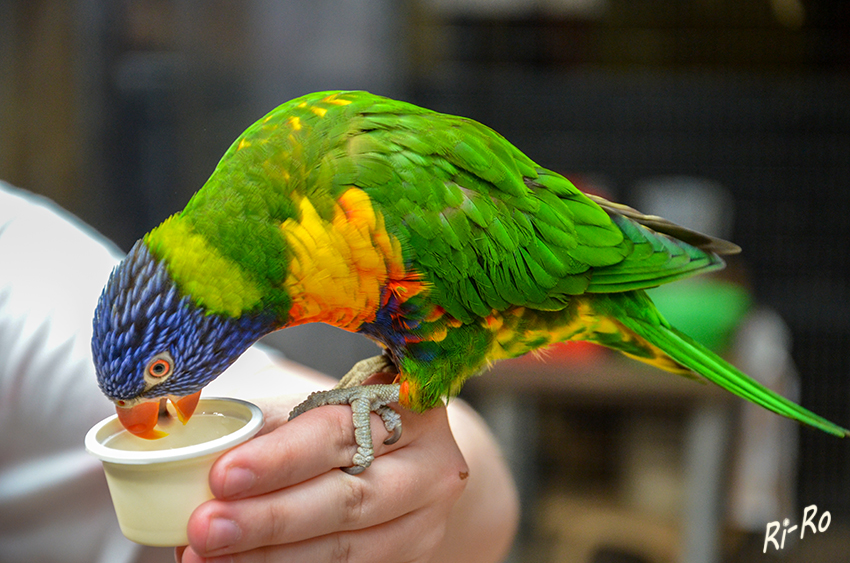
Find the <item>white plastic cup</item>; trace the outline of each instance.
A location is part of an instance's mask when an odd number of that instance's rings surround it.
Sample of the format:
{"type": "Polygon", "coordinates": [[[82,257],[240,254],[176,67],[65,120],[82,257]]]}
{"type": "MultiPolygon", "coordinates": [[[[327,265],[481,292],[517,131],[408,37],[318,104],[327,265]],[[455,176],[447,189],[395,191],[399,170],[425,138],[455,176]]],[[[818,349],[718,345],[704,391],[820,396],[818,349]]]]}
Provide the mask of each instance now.
{"type": "Polygon", "coordinates": [[[188,544],[187,526],[190,515],[202,503],[213,498],[209,485],[209,473],[213,464],[223,453],[255,436],[264,423],[260,408],[243,400],[220,398],[201,399],[194,414],[185,426],[176,421],[167,428],[170,436],[157,440],[145,440],[128,434],[114,415],[95,425],[85,436],[85,446],[88,452],[101,460],[121,531],[128,539],[141,544],[153,546],[179,546],[188,544]],[[143,447],[146,451],[137,451],[110,446],[121,441],[143,447]]]}

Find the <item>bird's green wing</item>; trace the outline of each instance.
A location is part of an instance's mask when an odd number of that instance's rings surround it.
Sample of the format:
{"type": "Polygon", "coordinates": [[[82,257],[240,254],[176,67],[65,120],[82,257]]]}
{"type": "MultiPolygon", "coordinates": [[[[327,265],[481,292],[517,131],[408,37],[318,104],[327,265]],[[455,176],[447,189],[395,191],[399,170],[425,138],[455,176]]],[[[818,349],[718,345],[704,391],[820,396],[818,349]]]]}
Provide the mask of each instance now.
{"type": "Polygon", "coordinates": [[[608,201],[598,196],[588,195],[591,199],[603,208],[632,244],[632,250],[622,262],[595,272],[587,291],[593,293],[607,293],[649,288],[692,275],[722,268],[724,263],[720,256],[740,253],[740,247],[727,241],[684,228],[658,216],[643,214],[630,207],[608,201]]]}
{"type": "Polygon", "coordinates": [[[624,238],[605,212],[562,177],[552,174],[544,176],[536,165],[498,135],[474,122],[449,116],[376,114],[363,116],[363,131],[349,140],[347,157],[357,164],[358,176],[353,183],[367,192],[374,205],[382,211],[388,228],[403,243],[406,260],[439,292],[442,307],[454,317],[466,321],[515,305],[546,309],[561,309],[565,296],[583,293],[589,284],[591,268],[619,263],[627,252],[621,245],[624,238]]]}
{"type": "Polygon", "coordinates": [[[539,166],[494,131],[470,119],[439,114],[406,104],[383,100],[360,109],[337,156],[345,162],[335,166],[354,172],[346,178],[365,191],[385,216],[388,229],[403,242],[406,260],[438,291],[444,308],[453,316],[465,321],[516,305],[548,311],[562,309],[570,296],[589,292],[621,291],[658,285],[703,270],[721,267],[723,262],[710,250],[702,250],[675,237],[689,231],[666,224],[667,230],[657,231],[637,211],[586,196],[564,177],[539,166]]]}

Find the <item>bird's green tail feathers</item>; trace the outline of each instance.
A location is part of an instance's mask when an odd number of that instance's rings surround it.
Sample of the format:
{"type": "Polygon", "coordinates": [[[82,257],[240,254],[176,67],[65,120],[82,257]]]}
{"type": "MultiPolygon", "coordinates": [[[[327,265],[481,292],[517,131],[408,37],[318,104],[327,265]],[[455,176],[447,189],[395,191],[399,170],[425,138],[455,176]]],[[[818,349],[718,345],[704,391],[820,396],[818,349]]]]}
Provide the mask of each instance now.
{"type": "Polygon", "coordinates": [[[850,436],[850,431],[819,416],[765,387],[730,364],[690,337],[671,326],[656,325],[633,318],[617,319],[635,333],[660,349],[676,362],[699,374],[728,391],[783,416],[793,419],[839,437],[850,436]]]}

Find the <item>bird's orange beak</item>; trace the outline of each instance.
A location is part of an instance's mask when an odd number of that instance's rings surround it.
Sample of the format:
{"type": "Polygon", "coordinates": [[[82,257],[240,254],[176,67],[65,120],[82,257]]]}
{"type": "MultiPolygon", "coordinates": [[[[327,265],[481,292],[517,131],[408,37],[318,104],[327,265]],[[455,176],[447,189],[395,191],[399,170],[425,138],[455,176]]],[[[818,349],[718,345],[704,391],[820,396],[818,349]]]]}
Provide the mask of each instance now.
{"type": "MultiPolygon", "coordinates": [[[[116,404],[116,410],[119,420],[126,430],[135,435],[147,439],[159,439],[169,434],[155,428],[159,420],[160,406],[160,401],[146,401],[127,408],[116,404]]],[[[184,397],[168,397],[175,409],[178,419],[185,425],[191,417],[197,406],[200,396],[200,391],[184,397]]]]}

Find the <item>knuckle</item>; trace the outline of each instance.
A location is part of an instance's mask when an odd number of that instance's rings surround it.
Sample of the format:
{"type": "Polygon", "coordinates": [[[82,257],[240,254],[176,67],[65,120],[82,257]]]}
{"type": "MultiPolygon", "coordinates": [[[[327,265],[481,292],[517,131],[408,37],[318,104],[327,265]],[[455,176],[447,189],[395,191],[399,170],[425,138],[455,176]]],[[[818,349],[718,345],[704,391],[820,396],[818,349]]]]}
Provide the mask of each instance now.
{"type": "Polygon", "coordinates": [[[337,408],[329,409],[330,415],[325,420],[328,430],[327,434],[333,437],[336,443],[337,449],[351,449],[355,446],[354,439],[354,432],[352,418],[352,411],[348,406],[337,408]]]}
{"type": "Polygon", "coordinates": [[[317,410],[321,410],[323,415],[319,420],[321,425],[319,434],[327,440],[328,448],[336,452],[339,457],[338,464],[342,467],[348,466],[356,452],[355,436],[352,419],[352,412],[349,406],[327,406],[317,410]]]}
{"type": "Polygon", "coordinates": [[[276,503],[268,503],[266,511],[266,525],[262,526],[263,534],[262,540],[264,545],[272,545],[278,542],[280,538],[284,537],[286,530],[285,524],[288,520],[285,515],[281,513],[281,507],[276,503]]]}
{"type": "Polygon", "coordinates": [[[351,563],[352,547],[350,534],[346,533],[339,533],[335,535],[336,540],[333,546],[331,554],[331,561],[334,563],[351,563]]]}
{"type": "Polygon", "coordinates": [[[342,478],[343,493],[341,499],[340,522],[344,529],[349,529],[358,524],[363,516],[364,508],[364,504],[366,501],[367,489],[363,479],[355,478],[342,478]]]}

